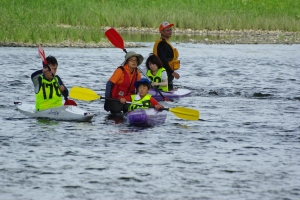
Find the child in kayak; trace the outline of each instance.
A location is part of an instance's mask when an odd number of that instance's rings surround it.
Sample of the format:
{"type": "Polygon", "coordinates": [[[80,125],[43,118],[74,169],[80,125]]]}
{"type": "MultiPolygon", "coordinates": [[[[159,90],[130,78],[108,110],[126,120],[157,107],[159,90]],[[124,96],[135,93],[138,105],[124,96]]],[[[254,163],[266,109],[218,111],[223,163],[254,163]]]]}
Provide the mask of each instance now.
{"type": "Polygon", "coordinates": [[[122,104],[124,104],[127,102],[132,102],[129,107],[128,109],[129,111],[135,109],[142,108],[146,108],[153,107],[157,110],[159,110],[164,107],[156,101],[148,92],[150,88],[150,81],[146,78],[141,78],[140,80],[135,82],[134,84],[135,88],[136,86],[137,94],[132,95],[128,96],[124,96],[119,99],[122,104]]]}
{"type": "Polygon", "coordinates": [[[36,94],[36,110],[38,111],[48,109],[50,108],[62,106],[62,92],[64,96],[68,96],[68,90],[63,83],[60,77],[56,75],[55,75],[58,67],[58,63],[55,57],[51,56],[47,56],[46,61],[48,62],[48,66],[43,63],[43,68],[40,70],[38,70],[31,75],[31,79],[33,83],[35,92],[36,94]]]}
{"type": "Polygon", "coordinates": [[[146,62],[147,73],[146,74],[149,79],[151,79],[151,85],[158,88],[158,89],[163,91],[168,92],[168,78],[167,73],[160,60],[157,55],[151,54],[150,54],[146,62]]]}

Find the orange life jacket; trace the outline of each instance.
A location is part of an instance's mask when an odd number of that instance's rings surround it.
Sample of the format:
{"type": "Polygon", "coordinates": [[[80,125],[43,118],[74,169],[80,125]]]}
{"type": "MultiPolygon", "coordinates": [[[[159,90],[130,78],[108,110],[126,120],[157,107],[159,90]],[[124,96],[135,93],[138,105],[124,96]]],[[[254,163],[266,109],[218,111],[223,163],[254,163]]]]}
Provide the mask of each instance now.
{"type": "Polygon", "coordinates": [[[172,46],[170,42],[168,40],[160,38],[161,39],[156,40],[156,41],[153,48],[153,55],[154,53],[157,57],[158,55],[158,50],[157,52],[158,46],[158,45],[161,41],[165,41],[170,46],[173,51],[173,56],[172,60],[168,62],[168,63],[172,70],[176,70],[180,68],[180,60],[178,60],[179,54],[178,50],[172,46]]]}
{"type": "Polygon", "coordinates": [[[138,73],[137,75],[137,70],[135,70],[135,73],[133,78],[131,82],[130,83],[130,78],[123,67],[123,66],[118,67],[121,69],[124,75],[124,79],[122,83],[120,84],[114,84],[113,88],[112,89],[112,98],[118,99],[121,96],[127,96],[135,93],[135,89],[134,82],[137,81],[138,73]]]}

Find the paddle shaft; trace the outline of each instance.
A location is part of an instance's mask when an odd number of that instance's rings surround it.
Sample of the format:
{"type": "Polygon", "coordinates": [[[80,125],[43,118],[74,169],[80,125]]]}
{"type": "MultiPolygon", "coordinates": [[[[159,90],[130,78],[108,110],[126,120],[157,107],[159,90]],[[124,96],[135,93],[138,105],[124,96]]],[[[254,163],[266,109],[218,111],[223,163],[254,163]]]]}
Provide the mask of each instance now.
{"type": "MultiPolygon", "coordinates": [[[[86,101],[92,101],[100,99],[104,99],[114,101],[121,103],[120,100],[112,98],[103,97],[99,96],[96,92],[88,88],[84,88],[76,86],[74,87],[72,87],[70,91],[70,97],[76,99],[86,101]]],[[[187,120],[199,120],[200,113],[199,112],[199,111],[189,108],[181,107],[176,107],[174,108],[161,108],[161,110],[166,110],[171,112],[178,117],[187,120]]],[[[138,104],[134,102],[125,102],[128,104],[135,104],[143,106],[146,106],[144,105],[138,104]]],[[[152,104],[147,107],[153,108],[152,104]]]]}
{"type": "MultiPolygon", "coordinates": [[[[61,93],[64,97],[65,101],[69,101],[68,100],[67,94],[62,91],[61,90],[61,93]]],[[[55,76],[57,76],[52,73],[52,75],[56,82],[59,87],[60,90],[60,85],[58,80],[57,80],[55,76]]],[[[51,73],[51,70],[48,64],[48,69],[51,73]]]]}
{"type": "MultiPolygon", "coordinates": [[[[51,70],[50,66],[49,66],[45,56],[45,53],[42,47],[42,46],[39,45],[38,50],[39,54],[43,61],[43,64],[47,66],[48,67],[48,71],[51,72],[52,75],[55,80],[56,83],[59,87],[60,89],[60,85],[58,81],[55,77],[55,76],[51,71],[51,70]]],[[[61,92],[65,99],[66,100],[68,100],[67,95],[65,93],[61,92]]]]}
{"type": "MultiPolygon", "coordinates": [[[[100,96],[100,100],[101,99],[109,100],[121,103],[119,100],[111,98],[104,97],[100,96]]],[[[126,104],[136,104],[134,102],[130,102],[126,101],[126,104]]],[[[149,108],[154,108],[154,106],[149,106],[149,108]]],[[[135,105],[144,106],[141,104],[137,104],[135,105]]]]}
{"type": "MultiPolygon", "coordinates": [[[[171,112],[176,116],[182,119],[189,120],[199,120],[199,112],[196,110],[188,108],[180,107],[176,107],[172,108],[161,108],[159,109],[160,111],[165,110],[171,112]]],[[[126,104],[134,104],[140,106],[145,106],[149,108],[155,108],[154,106],[148,105],[147,106],[142,104],[137,104],[133,102],[126,102],[126,104]]],[[[110,98],[102,97],[100,95],[100,99],[104,99],[109,100],[120,102],[119,100],[110,98]]]]}
{"type": "MultiPolygon", "coordinates": [[[[38,50],[39,54],[43,61],[43,64],[47,65],[49,71],[51,72],[51,68],[49,66],[45,56],[45,53],[41,45],[39,45],[38,50]]],[[[76,105],[74,106],[78,105],[74,102],[76,101],[70,100],[68,100],[67,94],[63,92],[60,93],[64,96],[65,104],[66,105],[76,105]]],[[[60,85],[57,79],[56,79],[54,74],[52,72],[52,75],[55,80],[55,81],[59,88],[60,90],[60,85]]]]}

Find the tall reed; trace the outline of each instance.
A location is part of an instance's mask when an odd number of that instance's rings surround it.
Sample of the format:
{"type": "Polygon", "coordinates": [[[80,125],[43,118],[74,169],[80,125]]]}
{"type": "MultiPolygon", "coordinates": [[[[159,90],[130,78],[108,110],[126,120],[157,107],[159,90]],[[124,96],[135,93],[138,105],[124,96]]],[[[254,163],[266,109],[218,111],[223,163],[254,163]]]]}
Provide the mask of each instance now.
{"type": "Polygon", "coordinates": [[[0,41],[5,42],[27,42],[25,43],[51,42],[58,43],[67,40],[90,42],[99,42],[103,36],[102,31],[102,27],[140,27],[157,28],[161,22],[166,21],[174,23],[176,28],[198,30],[278,30],[296,32],[300,32],[300,1],[292,0],[215,0],[211,1],[203,0],[153,0],[149,1],[133,0],[90,0],[86,1],[76,0],[45,0],[41,1],[31,0],[1,0],[0,5],[1,18],[0,19],[0,41]]]}

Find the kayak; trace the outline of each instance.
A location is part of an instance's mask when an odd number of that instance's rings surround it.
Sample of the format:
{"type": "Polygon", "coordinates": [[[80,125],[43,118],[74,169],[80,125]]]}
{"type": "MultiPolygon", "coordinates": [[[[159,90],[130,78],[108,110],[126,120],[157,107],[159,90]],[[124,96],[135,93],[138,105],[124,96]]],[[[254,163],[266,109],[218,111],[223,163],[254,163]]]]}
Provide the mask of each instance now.
{"type": "MultiPolygon", "coordinates": [[[[179,89],[176,89],[172,91],[166,92],[160,91],[163,96],[168,99],[180,98],[183,97],[188,96],[190,95],[192,91],[187,89],[181,88],[177,88],[179,89]]],[[[160,101],[164,100],[163,98],[156,89],[150,88],[149,92],[147,92],[153,96],[151,97],[153,97],[158,101],[160,101]]]]}
{"type": "Polygon", "coordinates": [[[153,108],[149,108],[147,109],[136,109],[125,113],[124,117],[129,125],[138,126],[143,126],[141,127],[150,126],[155,126],[164,123],[166,119],[167,115],[167,113],[166,112],[158,111],[153,108]]]}
{"type": "Polygon", "coordinates": [[[15,102],[17,108],[20,112],[29,117],[40,118],[45,118],[54,120],[65,121],[73,121],[84,122],[91,121],[94,115],[76,106],[69,105],[67,106],[62,106],[48,109],[40,111],[36,111],[35,106],[36,105],[30,104],[24,104],[20,102],[15,102]]]}

